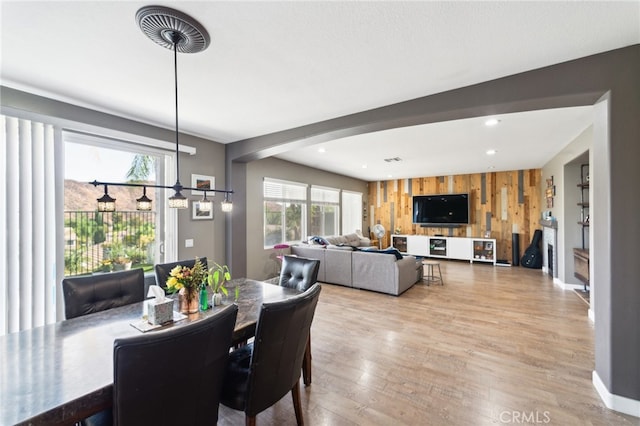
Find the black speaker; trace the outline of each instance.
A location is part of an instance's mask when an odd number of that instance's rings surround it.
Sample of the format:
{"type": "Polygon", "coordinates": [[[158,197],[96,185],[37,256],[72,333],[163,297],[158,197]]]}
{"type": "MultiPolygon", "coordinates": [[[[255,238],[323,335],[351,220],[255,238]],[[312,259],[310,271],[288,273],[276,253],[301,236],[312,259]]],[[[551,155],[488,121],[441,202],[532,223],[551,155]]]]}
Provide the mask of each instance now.
{"type": "Polygon", "coordinates": [[[512,266],[519,266],[520,258],[519,236],[519,234],[517,233],[513,233],[512,236],[512,266]]]}

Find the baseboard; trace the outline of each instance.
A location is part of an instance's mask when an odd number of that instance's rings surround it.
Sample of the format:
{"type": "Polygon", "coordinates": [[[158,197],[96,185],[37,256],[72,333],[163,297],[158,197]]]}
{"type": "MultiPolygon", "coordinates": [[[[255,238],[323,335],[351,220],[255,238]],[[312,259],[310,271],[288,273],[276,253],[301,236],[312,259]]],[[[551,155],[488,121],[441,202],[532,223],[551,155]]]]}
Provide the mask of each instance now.
{"type": "Polygon", "coordinates": [[[584,289],[583,288],[584,286],[580,284],[575,284],[565,283],[558,278],[553,278],[553,283],[560,288],[564,290],[584,289]]]}
{"type": "Polygon", "coordinates": [[[592,381],[595,388],[606,407],[610,409],[618,412],[640,418],[640,401],[612,394],[608,390],[595,370],[592,372],[592,381]]]}

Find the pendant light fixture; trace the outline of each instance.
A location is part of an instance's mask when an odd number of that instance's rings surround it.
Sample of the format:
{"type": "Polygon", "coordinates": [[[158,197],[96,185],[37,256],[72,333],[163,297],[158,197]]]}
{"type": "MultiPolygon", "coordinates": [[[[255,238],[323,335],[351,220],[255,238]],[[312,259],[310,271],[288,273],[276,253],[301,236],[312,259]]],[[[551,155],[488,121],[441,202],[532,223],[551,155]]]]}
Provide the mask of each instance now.
{"type": "Polygon", "coordinates": [[[221,210],[224,212],[231,212],[233,209],[233,205],[229,197],[230,197],[230,193],[227,193],[226,192],[224,201],[221,202],[221,210]]]}
{"type": "MultiPolygon", "coordinates": [[[[167,200],[170,208],[186,209],[189,205],[189,199],[182,194],[182,190],[202,190],[202,188],[196,188],[184,187],[180,181],[179,152],[178,90],[178,80],[177,57],[178,52],[185,53],[196,53],[205,50],[210,44],[209,34],[201,24],[191,17],[179,11],[161,6],[147,6],[138,10],[136,14],[136,20],[143,33],[160,46],[173,50],[174,58],[175,125],[175,147],[176,181],[173,186],[127,183],[115,183],[94,181],[90,183],[95,186],[104,185],[105,193],[98,201],[98,211],[115,211],[115,200],[107,194],[107,185],[138,187],[143,187],[143,196],[136,200],[136,206],[138,210],[151,210],[151,200],[146,195],[146,187],[172,189],[175,193],[167,200]]],[[[205,211],[210,211],[212,207],[212,202],[206,198],[206,192],[220,192],[225,193],[225,199],[221,204],[222,211],[229,212],[233,209],[228,197],[232,190],[218,190],[211,188],[204,192],[203,198],[200,202],[199,209],[205,211]]]]}
{"type": "Polygon", "coordinates": [[[206,191],[205,190],[202,200],[199,201],[199,209],[202,211],[211,211],[213,207],[212,203],[207,197],[206,191]]]}
{"type": "Polygon", "coordinates": [[[104,195],[98,199],[98,211],[103,212],[111,212],[115,211],[115,203],[116,199],[111,197],[108,193],[108,189],[107,185],[104,185],[104,195]]]}
{"type": "Polygon", "coordinates": [[[150,211],[152,208],[152,200],[147,197],[146,192],[146,187],[147,186],[143,187],[143,195],[139,198],[136,201],[136,209],[139,211],[150,211]]]}
{"type": "Polygon", "coordinates": [[[181,192],[183,187],[180,181],[179,154],[178,90],[178,80],[177,57],[178,50],[184,53],[194,53],[202,51],[208,47],[210,40],[208,33],[200,24],[189,16],[175,10],[157,6],[148,6],[140,9],[136,14],[136,19],[139,27],[150,39],[161,46],[172,49],[174,54],[174,75],[175,109],[176,181],[173,187],[174,195],[169,198],[169,207],[173,208],[186,209],[189,205],[189,201],[181,192]]]}

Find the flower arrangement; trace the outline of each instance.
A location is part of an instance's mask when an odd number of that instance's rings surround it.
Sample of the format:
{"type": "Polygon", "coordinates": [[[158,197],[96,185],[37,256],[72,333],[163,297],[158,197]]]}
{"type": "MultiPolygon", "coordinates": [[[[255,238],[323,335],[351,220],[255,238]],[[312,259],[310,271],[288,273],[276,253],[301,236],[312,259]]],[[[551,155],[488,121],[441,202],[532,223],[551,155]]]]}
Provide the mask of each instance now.
{"type": "Polygon", "coordinates": [[[187,293],[198,292],[205,283],[208,274],[207,270],[200,260],[197,257],[195,263],[192,268],[180,265],[178,265],[171,270],[169,278],[167,280],[167,291],[170,293],[174,293],[184,288],[187,293]]]}

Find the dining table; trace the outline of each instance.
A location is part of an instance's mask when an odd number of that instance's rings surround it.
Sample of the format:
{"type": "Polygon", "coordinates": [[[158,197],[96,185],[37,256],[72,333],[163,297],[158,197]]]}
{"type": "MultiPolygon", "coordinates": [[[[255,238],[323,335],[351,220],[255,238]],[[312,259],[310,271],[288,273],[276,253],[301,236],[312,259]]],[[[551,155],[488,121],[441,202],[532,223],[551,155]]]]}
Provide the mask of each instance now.
{"type": "MultiPolygon", "coordinates": [[[[147,300],[34,328],[0,336],[0,425],[30,424],[39,425],[71,424],[112,406],[113,394],[113,344],[115,339],[138,335],[142,333],[135,325],[145,321],[147,300]]],[[[243,342],[254,336],[262,303],[283,300],[301,293],[296,290],[252,279],[238,278],[227,282],[228,294],[221,306],[212,307],[147,332],[153,333],[177,327],[181,327],[215,314],[226,304],[235,303],[239,306],[233,336],[233,343],[243,342]]],[[[179,368],[178,360],[165,359],[161,353],[149,362],[157,363],[159,373],[168,368],[179,368]]]]}

